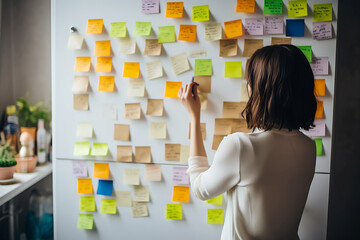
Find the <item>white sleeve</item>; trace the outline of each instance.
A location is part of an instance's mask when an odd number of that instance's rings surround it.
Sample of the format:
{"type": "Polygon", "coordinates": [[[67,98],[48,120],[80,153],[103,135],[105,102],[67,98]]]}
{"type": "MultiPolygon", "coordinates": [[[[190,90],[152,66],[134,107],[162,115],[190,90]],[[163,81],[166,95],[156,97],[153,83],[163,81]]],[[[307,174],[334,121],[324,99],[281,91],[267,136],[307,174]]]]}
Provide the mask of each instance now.
{"type": "Polygon", "coordinates": [[[211,166],[210,168],[206,157],[202,156],[196,156],[190,157],[188,161],[189,167],[187,172],[189,175],[192,190],[196,197],[202,200],[206,200],[217,196],[225,192],[237,184],[240,180],[240,142],[238,136],[234,135],[229,135],[223,139],[218,148],[211,166]]]}

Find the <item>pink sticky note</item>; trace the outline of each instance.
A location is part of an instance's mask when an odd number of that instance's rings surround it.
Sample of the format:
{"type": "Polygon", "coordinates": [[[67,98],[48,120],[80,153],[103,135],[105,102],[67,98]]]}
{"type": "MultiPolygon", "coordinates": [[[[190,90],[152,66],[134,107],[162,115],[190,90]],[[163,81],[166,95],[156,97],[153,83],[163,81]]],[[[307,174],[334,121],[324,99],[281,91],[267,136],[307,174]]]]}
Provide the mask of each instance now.
{"type": "Polygon", "coordinates": [[[325,128],[326,130],[325,123],[325,119],[315,119],[314,123],[315,127],[307,131],[305,130],[301,131],[305,134],[309,136],[316,137],[324,137],[325,135],[325,128]]]}
{"type": "Polygon", "coordinates": [[[264,19],[262,18],[246,18],[245,21],[245,31],[246,35],[263,35],[264,33],[264,19]]]}
{"type": "Polygon", "coordinates": [[[319,40],[330,39],[332,38],[332,26],[331,22],[313,22],[313,39],[319,40]]]}
{"type": "Polygon", "coordinates": [[[141,12],[146,14],[150,14],[159,13],[159,0],[142,0],[142,3],[141,12]]]}
{"type": "Polygon", "coordinates": [[[327,57],[313,57],[311,62],[310,65],[315,76],[320,75],[328,75],[328,66],[329,58],[327,57]]]}
{"type": "Polygon", "coordinates": [[[86,161],[72,161],[72,163],[73,173],[75,177],[86,177],[88,176],[87,165],[86,161]]]}
{"type": "Polygon", "coordinates": [[[176,186],[176,184],[188,185],[189,183],[189,177],[186,172],[187,171],[187,167],[173,167],[173,182],[176,186]]]}
{"type": "Polygon", "coordinates": [[[284,32],[284,20],[283,16],[265,16],[265,22],[264,31],[266,35],[275,34],[283,34],[284,32]]]}

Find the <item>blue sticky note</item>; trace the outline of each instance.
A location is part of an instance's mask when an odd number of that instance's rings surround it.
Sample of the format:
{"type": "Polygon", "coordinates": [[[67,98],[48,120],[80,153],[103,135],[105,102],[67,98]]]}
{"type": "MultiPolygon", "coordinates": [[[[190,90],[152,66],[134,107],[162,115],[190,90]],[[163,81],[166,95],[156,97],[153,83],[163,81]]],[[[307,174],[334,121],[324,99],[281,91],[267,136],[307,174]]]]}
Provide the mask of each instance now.
{"type": "Polygon", "coordinates": [[[293,37],[304,37],[305,27],[304,19],[287,19],[286,22],[286,36],[293,37]]]}
{"type": "Polygon", "coordinates": [[[113,185],[113,181],[111,180],[99,180],[97,191],[97,194],[101,195],[105,195],[110,196],[112,195],[113,185]]]}

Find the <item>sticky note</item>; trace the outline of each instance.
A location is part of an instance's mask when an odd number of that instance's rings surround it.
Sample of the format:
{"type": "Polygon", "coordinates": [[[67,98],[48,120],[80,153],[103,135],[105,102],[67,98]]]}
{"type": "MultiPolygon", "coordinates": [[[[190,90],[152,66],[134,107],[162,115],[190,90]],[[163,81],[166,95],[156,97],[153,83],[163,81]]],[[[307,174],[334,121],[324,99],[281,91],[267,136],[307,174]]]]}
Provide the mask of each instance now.
{"type": "Polygon", "coordinates": [[[193,6],[192,9],[192,21],[209,21],[210,17],[209,10],[209,6],[207,5],[203,5],[201,6],[193,6]]]}
{"type": "Polygon", "coordinates": [[[186,53],[183,53],[170,57],[171,62],[173,70],[176,75],[178,75],[185,72],[190,70],[190,65],[188,61],[186,53]]]}
{"type": "Polygon", "coordinates": [[[166,207],[166,219],[182,220],[182,205],[180,204],[167,204],[166,207]]]}
{"type": "Polygon", "coordinates": [[[132,78],[138,78],[140,73],[140,63],[138,62],[124,62],[123,75],[123,77],[132,78]]]}
{"type": "MultiPolygon", "coordinates": [[[[203,141],[204,140],[206,139],[206,123],[200,123],[201,133],[203,141]]],[[[191,137],[191,123],[189,123],[189,140],[191,137]]]]}
{"type": "Polygon", "coordinates": [[[72,87],[72,92],[82,93],[86,93],[88,91],[89,83],[89,77],[87,76],[75,76],[74,79],[72,87]]]}
{"type": "Polygon", "coordinates": [[[76,57],[76,59],[74,71],[77,72],[89,72],[91,67],[91,58],[89,57],[76,57]]]}
{"type": "Polygon", "coordinates": [[[174,98],[179,98],[178,95],[178,93],[179,91],[182,86],[182,82],[174,82],[166,81],[165,92],[165,97],[174,98]]]}
{"type": "Polygon", "coordinates": [[[86,161],[72,161],[72,165],[73,175],[76,177],[86,177],[88,176],[87,165],[86,161]]]}
{"type": "Polygon", "coordinates": [[[79,122],[77,126],[77,137],[82,138],[92,138],[93,134],[93,126],[91,122],[79,122]]]}
{"type": "Polygon", "coordinates": [[[209,23],[205,24],[205,41],[213,41],[220,40],[222,37],[222,28],[221,23],[209,23]]]}
{"type": "Polygon", "coordinates": [[[315,115],[315,118],[323,118],[323,101],[317,100],[317,107],[315,115]]]}
{"type": "Polygon", "coordinates": [[[263,47],[263,39],[245,39],[244,42],[244,47],[243,56],[246,57],[251,57],[255,51],[263,47]]]}
{"type": "Polygon", "coordinates": [[[110,37],[119,37],[123,38],[127,37],[127,33],[126,22],[114,22],[112,23],[111,24],[110,33],[110,37]]]}
{"type": "Polygon", "coordinates": [[[175,33],[175,27],[173,26],[165,26],[163,27],[159,27],[158,32],[158,42],[161,43],[166,43],[175,42],[176,38],[175,33]]]}
{"type": "Polygon", "coordinates": [[[74,152],[74,156],[88,156],[90,153],[90,144],[87,140],[86,142],[77,142],[75,143],[74,152]]]}
{"type": "Polygon", "coordinates": [[[132,33],[136,36],[149,36],[151,33],[151,24],[152,26],[151,22],[136,22],[135,25],[134,33],[132,33]]]}
{"type": "Polygon", "coordinates": [[[114,76],[99,76],[99,80],[98,91],[100,91],[113,92],[114,90],[115,85],[115,81],[114,76]]]}
{"type": "Polygon", "coordinates": [[[110,214],[116,214],[116,199],[101,199],[101,207],[100,211],[101,213],[110,214]]]}
{"type": "Polygon", "coordinates": [[[207,212],[207,224],[223,224],[224,220],[223,211],[223,209],[208,209],[207,212]]]}
{"type": "Polygon", "coordinates": [[[126,124],[114,124],[114,140],[125,141],[129,141],[130,139],[130,125],[126,124]]]}
{"type": "Polygon", "coordinates": [[[182,18],[183,16],[183,2],[167,2],[166,8],[166,12],[165,17],[168,18],[182,18]]]}
{"type": "Polygon", "coordinates": [[[309,62],[312,62],[312,47],[310,46],[297,46],[303,53],[309,62]]]}
{"type": "Polygon", "coordinates": [[[315,96],[317,96],[321,97],[325,96],[326,88],[325,83],[325,79],[315,79],[314,84],[314,90],[315,96]]]}
{"type": "Polygon", "coordinates": [[[111,72],[112,68],[112,57],[98,57],[97,60],[95,70],[95,72],[111,72]]]}
{"type": "Polygon", "coordinates": [[[321,75],[328,75],[329,73],[329,58],[327,57],[314,57],[313,56],[312,61],[310,64],[311,67],[314,75],[316,76],[321,75]]]}
{"type": "Polygon", "coordinates": [[[124,206],[131,207],[132,205],[132,201],[131,192],[129,191],[117,191],[115,192],[116,198],[116,202],[117,206],[124,206]]]}
{"type": "Polygon", "coordinates": [[[117,106],[114,104],[103,104],[102,107],[102,117],[106,119],[116,120],[117,118],[117,106]]]}
{"type": "Polygon", "coordinates": [[[130,119],[134,120],[142,118],[141,117],[141,108],[140,103],[128,103],[126,104],[125,105],[125,113],[124,118],[126,119],[130,119]]]}
{"type": "Polygon", "coordinates": [[[111,54],[111,47],[110,40],[106,40],[104,41],[95,41],[95,56],[110,56],[111,54]]]}
{"type": "Polygon", "coordinates": [[[199,84],[198,89],[201,92],[206,93],[210,93],[211,91],[211,76],[194,76],[194,81],[199,84]]]}
{"type": "Polygon", "coordinates": [[[286,36],[293,37],[304,37],[305,30],[305,26],[304,19],[287,19],[286,22],[286,36]]]}
{"type": "Polygon", "coordinates": [[[280,15],[282,14],[283,2],[282,0],[265,0],[264,3],[264,7],[263,14],[266,15],[280,15]]]}
{"type": "Polygon", "coordinates": [[[87,94],[74,94],[73,97],[73,106],[74,110],[89,110],[89,95],[87,94]]]}
{"type": "Polygon", "coordinates": [[[246,18],[245,21],[245,34],[248,35],[264,35],[264,18],[246,18]]]}
{"type": "Polygon", "coordinates": [[[159,13],[159,0],[142,0],[141,12],[145,14],[154,14],[159,13]]]}
{"type": "Polygon", "coordinates": [[[321,21],[332,21],[332,3],[329,3],[325,4],[314,4],[313,9],[313,20],[314,22],[321,21]]]}
{"type": "Polygon", "coordinates": [[[195,25],[185,25],[181,24],[180,26],[178,40],[194,42],[196,41],[196,30],[197,26],[195,25]]]}
{"type": "Polygon", "coordinates": [[[249,96],[247,83],[242,83],[241,86],[240,97],[240,101],[243,102],[247,102],[249,100],[249,96]]]}
{"type": "Polygon", "coordinates": [[[236,12],[255,13],[255,0],[237,0],[236,8],[236,12]]]}
{"type": "Polygon", "coordinates": [[[151,80],[163,77],[163,68],[162,64],[160,60],[155,60],[157,61],[154,61],[146,63],[146,67],[147,77],[150,81],[151,80]]]}
{"type": "Polygon", "coordinates": [[[189,177],[187,173],[186,172],[188,168],[186,167],[173,167],[173,171],[172,180],[174,185],[179,185],[177,184],[184,185],[188,185],[189,183],[189,177]]]}
{"type": "Polygon", "coordinates": [[[167,135],[167,133],[166,122],[150,122],[150,130],[149,132],[150,138],[157,139],[166,139],[167,135]]]}
{"type": "Polygon", "coordinates": [[[94,196],[81,196],[80,199],[80,211],[95,211],[96,209],[95,203],[95,199],[94,196]]]}
{"type": "Polygon", "coordinates": [[[149,56],[161,56],[162,44],[158,42],[158,39],[146,39],[145,42],[145,46],[144,55],[149,56]]]}
{"type": "Polygon", "coordinates": [[[90,178],[78,178],[78,193],[81,194],[93,194],[92,181],[92,179],[90,178]]]}
{"type": "Polygon", "coordinates": [[[132,146],[130,145],[120,145],[122,146],[117,146],[117,156],[116,160],[119,162],[132,162],[133,158],[132,146]]]}
{"type": "Polygon", "coordinates": [[[303,133],[309,136],[316,137],[324,137],[326,132],[326,128],[325,119],[315,119],[314,122],[315,127],[310,129],[306,131],[307,130],[302,130],[303,133]]]}
{"type": "Polygon", "coordinates": [[[288,6],[288,17],[304,17],[308,15],[307,10],[307,1],[302,0],[298,0],[296,1],[289,1],[288,6]]]}
{"type": "Polygon", "coordinates": [[[163,99],[148,99],[147,102],[147,106],[146,115],[153,116],[163,116],[163,112],[164,106],[163,99]]]}
{"type": "Polygon", "coordinates": [[[83,44],[84,39],[83,35],[76,33],[72,33],[69,35],[68,44],[68,49],[77,50],[81,49],[81,48],[83,44]]]}
{"type": "Polygon", "coordinates": [[[207,204],[222,205],[223,197],[222,193],[221,195],[215,197],[207,200],[206,201],[207,204]]]}
{"type": "Polygon", "coordinates": [[[113,187],[113,181],[111,180],[99,180],[98,185],[97,193],[98,195],[102,195],[111,196],[112,195],[113,187]]]}
{"type": "Polygon", "coordinates": [[[214,150],[218,150],[217,149],[223,139],[226,135],[215,135],[214,133],[213,137],[212,148],[210,149],[214,150]]]}
{"type": "Polygon", "coordinates": [[[140,180],[139,169],[131,169],[125,168],[124,171],[123,180],[123,184],[130,185],[138,185],[140,184],[140,180]]]}
{"type": "Polygon", "coordinates": [[[321,138],[318,138],[314,139],[316,147],[316,155],[319,156],[323,155],[322,139],[321,138]]]}
{"type": "Polygon", "coordinates": [[[101,34],[103,29],[103,19],[88,19],[87,29],[86,33],[89,34],[101,34]]]}
{"type": "Polygon", "coordinates": [[[175,202],[179,202],[188,203],[189,201],[189,187],[183,186],[174,186],[173,189],[172,201],[175,202]]]}
{"type": "Polygon", "coordinates": [[[224,77],[233,78],[242,78],[242,62],[240,61],[236,61],[232,62],[225,62],[225,70],[224,77]]]}
{"type": "Polygon", "coordinates": [[[244,109],[247,103],[245,102],[228,102],[224,101],[223,104],[222,118],[241,118],[241,113],[244,109]]]}
{"type": "Polygon", "coordinates": [[[102,178],[106,179],[109,178],[110,171],[109,168],[109,163],[94,163],[93,179],[94,178],[102,178]]]}
{"type": "Polygon", "coordinates": [[[149,186],[138,185],[133,187],[134,189],[134,201],[139,202],[149,202],[150,200],[149,186]]]}
{"type": "Polygon", "coordinates": [[[148,216],[148,212],[147,203],[145,202],[135,202],[134,200],[132,207],[132,215],[134,218],[137,217],[146,217],[148,216]]]}
{"type": "Polygon", "coordinates": [[[279,34],[284,34],[284,20],[283,16],[265,16],[265,21],[264,32],[266,35],[279,34]]]}
{"type": "Polygon", "coordinates": [[[145,84],[144,80],[140,79],[133,79],[128,81],[128,89],[127,94],[128,96],[137,97],[144,97],[145,93],[145,84]]]}
{"type": "Polygon", "coordinates": [[[236,132],[249,132],[247,128],[247,123],[245,119],[239,119],[219,118],[215,118],[215,122],[214,135],[227,135],[236,132]]]}
{"type": "Polygon", "coordinates": [[[136,42],[134,38],[122,38],[120,39],[119,40],[119,54],[127,55],[134,54],[135,54],[136,50],[136,42]]]}
{"type": "Polygon", "coordinates": [[[151,148],[147,146],[136,146],[135,149],[135,162],[142,163],[150,163],[151,161],[151,148]]]}
{"type": "Polygon", "coordinates": [[[240,19],[232,21],[224,22],[224,26],[225,36],[227,38],[231,38],[238,37],[243,35],[243,28],[241,19],[240,19]]]}
{"type": "Polygon", "coordinates": [[[206,50],[204,49],[197,49],[195,50],[190,50],[189,53],[189,57],[191,58],[195,58],[206,57],[206,50]]]}
{"type": "Polygon", "coordinates": [[[272,37],[271,40],[271,45],[284,44],[291,44],[292,38],[275,37],[274,37],[272,37]]]}
{"type": "Polygon", "coordinates": [[[332,29],[332,25],[331,22],[314,22],[312,23],[313,27],[313,39],[319,40],[323,40],[330,39],[333,37],[332,29]]]}
{"type": "Polygon", "coordinates": [[[238,39],[221,39],[219,42],[220,49],[219,52],[219,56],[224,57],[230,57],[237,56],[238,49],[237,40],[238,39]]]}
{"type": "Polygon", "coordinates": [[[188,161],[188,159],[190,155],[190,146],[188,145],[181,145],[180,158],[180,162],[185,163],[189,162],[188,161]]]}
{"type": "Polygon", "coordinates": [[[208,95],[209,94],[200,92],[198,93],[201,105],[201,111],[206,110],[207,106],[208,99],[208,95]]]}
{"type": "Polygon", "coordinates": [[[161,167],[161,165],[155,164],[148,164],[146,165],[145,166],[145,173],[144,177],[146,181],[148,181],[157,182],[162,180],[161,167]]]}
{"type": "Polygon", "coordinates": [[[93,214],[79,214],[77,226],[77,228],[81,229],[85,229],[89,230],[93,229],[93,222],[94,224],[93,214]]]}
{"type": "Polygon", "coordinates": [[[108,144],[106,143],[98,143],[94,142],[93,144],[93,148],[91,150],[91,156],[107,156],[108,154],[108,144]]]}
{"type": "Polygon", "coordinates": [[[212,74],[212,60],[210,59],[195,59],[195,66],[194,75],[197,76],[201,75],[202,76],[211,76],[212,74]]]}

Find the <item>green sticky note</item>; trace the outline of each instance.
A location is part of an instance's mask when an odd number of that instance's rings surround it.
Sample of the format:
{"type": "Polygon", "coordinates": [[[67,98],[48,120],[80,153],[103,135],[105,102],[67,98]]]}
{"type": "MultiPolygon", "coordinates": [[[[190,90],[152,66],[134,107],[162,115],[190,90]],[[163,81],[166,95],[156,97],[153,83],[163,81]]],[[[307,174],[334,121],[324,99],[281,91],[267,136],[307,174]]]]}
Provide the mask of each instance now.
{"type": "Polygon", "coordinates": [[[316,155],[319,156],[323,155],[322,139],[320,138],[315,138],[317,139],[313,139],[315,140],[316,148],[316,155]]]}
{"type": "Polygon", "coordinates": [[[151,33],[151,22],[136,22],[134,31],[134,35],[141,36],[149,36],[151,33]]]}
{"type": "Polygon", "coordinates": [[[90,154],[90,143],[88,142],[77,142],[75,143],[74,152],[74,156],[86,156],[90,154]]]}
{"type": "Polygon", "coordinates": [[[242,62],[240,61],[237,61],[233,62],[225,62],[225,70],[224,77],[231,78],[242,78],[242,62]]]}
{"type": "Polygon", "coordinates": [[[80,211],[95,211],[96,207],[95,206],[95,200],[94,196],[81,196],[80,199],[80,211]]]}
{"type": "Polygon", "coordinates": [[[222,194],[218,196],[213,198],[206,201],[207,204],[222,205],[223,196],[222,194]]]}
{"type": "Polygon", "coordinates": [[[211,76],[212,74],[212,60],[210,59],[195,59],[195,66],[194,75],[197,76],[211,76]]]}
{"type": "Polygon", "coordinates": [[[158,36],[158,42],[160,43],[164,43],[175,42],[176,37],[175,36],[175,26],[166,26],[162,27],[159,27],[158,36]]]}
{"type": "Polygon", "coordinates": [[[209,6],[207,5],[204,5],[200,6],[193,6],[192,9],[192,21],[209,21],[209,15],[210,17],[209,10],[209,6]]]}
{"type": "Polygon", "coordinates": [[[314,4],[313,15],[313,21],[332,21],[332,3],[327,3],[329,4],[314,4]]]}
{"type": "Polygon", "coordinates": [[[113,22],[115,23],[111,23],[110,33],[110,37],[126,37],[127,35],[126,23],[124,22],[113,22]]]}
{"type": "Polygon", "coordinates": [[[182,205],[180,204],[167,204],[166,213],[166,219],[170,219],[181,220],[182,218],[182,205]]]}
{"type": "Polygon", "coordinates": [[[312,62],[312,47],[310,46],[297,46],[303,53],[309,62],[312,62]]]}
{"type": "Polygon", "coordinates": [[[79,214],[77,227],[80,229],[87,229],[89,230],[93,229],[93,222],[94,224],[93,214],[79,214]]]}
{"type": "Polygon", "coordinates": [[[282,14],[283,2],[282,0],[265,0],[264,3],[264,7],[263,14],[274,15],[278,15],[282,14]]]}
{"type": "Polygon", "coordinates": [[[93,143],[93,147],[91,151],[91,156],[107,156],[108,152],[108,144],[106,143],[93,143]]]}
{"type": "Polygon", "coordinates": [[[102,213],[111,214],[116,214],[116,199],[102,199],[101,202],[101,208],[100,212],[102,213]]]}
{"type": "Polygon", "coordinates": [[[299,1],[289,1],[288,6],[288,16],[291,17],[304,17],[308,15],[307,10],[307,1],[301,0],[299,1]]]}
{"type": "Polygon", "coordinates": [[[223,224],[224,220],[223,211],[223,209],[208,209],[207,214],[207,224],[223,224]]]}

